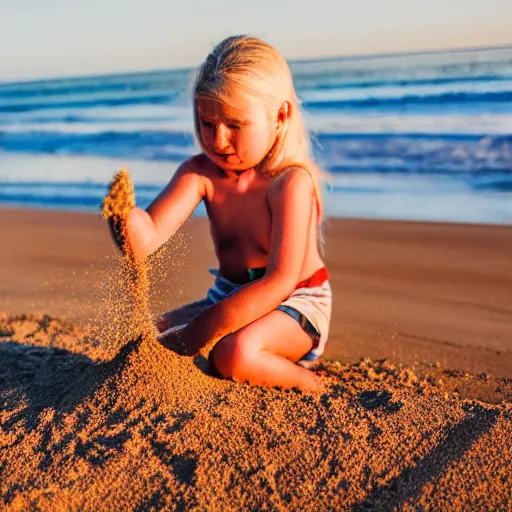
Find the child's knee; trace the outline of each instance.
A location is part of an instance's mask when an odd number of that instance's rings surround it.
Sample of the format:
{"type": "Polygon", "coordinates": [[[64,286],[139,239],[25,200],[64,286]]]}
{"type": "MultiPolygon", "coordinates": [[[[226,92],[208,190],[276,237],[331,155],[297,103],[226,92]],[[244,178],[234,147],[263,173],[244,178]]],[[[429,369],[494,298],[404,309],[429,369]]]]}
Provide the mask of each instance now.
{"type": "Polygon", "coordinates": [[[254,344],[251,345],[250,341],[246,335],[242,332],[238,332],[227,336],[221,339],[214,348],[210,357],[212,362],[219,374],[226,378],[231,378],[237,381],[242,381],[247,380],[246,377],[249,369],[254,365],[257,354],[254,344]]]}

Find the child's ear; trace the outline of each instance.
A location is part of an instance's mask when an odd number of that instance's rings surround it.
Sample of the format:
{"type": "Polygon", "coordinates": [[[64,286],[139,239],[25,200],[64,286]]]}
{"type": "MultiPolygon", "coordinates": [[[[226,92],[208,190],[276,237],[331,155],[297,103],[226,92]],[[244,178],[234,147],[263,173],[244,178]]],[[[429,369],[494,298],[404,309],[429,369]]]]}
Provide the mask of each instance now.
{"type": "Polygon", "coordinates": [[[291,105],[289,102],[285,101],[281,106],[278,111],[277,116],[277,120],[279,124],[281,124],[288,120],[290,116],[291,112],[291,105]]]}

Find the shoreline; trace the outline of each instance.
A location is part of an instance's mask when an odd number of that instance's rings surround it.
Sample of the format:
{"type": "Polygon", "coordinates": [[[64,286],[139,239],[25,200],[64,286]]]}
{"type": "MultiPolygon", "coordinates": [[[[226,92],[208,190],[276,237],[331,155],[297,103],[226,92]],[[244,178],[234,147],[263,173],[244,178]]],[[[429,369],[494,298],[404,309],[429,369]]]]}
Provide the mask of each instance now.
{"type": "MultiPolygon", "coordinates": [[[[352,363],[362,358],[387,359],[413,367],[424,361],[444,367],[479,373],[485,372],[501,378],[512,378],[512,262],[507,255],[512,254],[512,226],[329,218],[325,225],[326,263],[330,272],[334,298],[330,336],[325,353],[326,358],[352,363]]],[[[88,213],[0,208],[1,237],[3,242],[0,252],[0,311],[10,315],[34,313],[46,314],[78,323],[91,322],[101,309],[101,295],[96,288],[116,267],[116,253],[103,220],[97,215],[88,213]]],[[[207,269],[217,265],[205,217],[193,217],[185,225],[181,233],[172,239],[164,277],[154,288],[153,308],[156,313],[202,297],[211,281],[207,269]]]]}
{"type": "MultiPolygon", "coordinates": [[[[404,224],[418,224],[422,225],[464,227],[510,228],[512,231],[512,223],[500,222],[486,222],[442,220],[427,220],[378,217],[348,216],[325,216],[324,222],[329,223],[330,221],[353,222],[370,222],[381,223],[404,224]]],[[[64,206],[60,208],[53,205],[49,206],[39,205],[22,205],[15,203],[4,203],[0,202],[0,211],[19,212],[27,211],[36,214],[39,212],[45,212],[59,214],[83,215],[93,217],[100,216],[100,205],[96,208],[84,206],[83,209],[68,209],[64,206]]],[[[206,219],[206,214],[201,211],[192,213],[190,219],[206,219]]]]}
{"type": "MultiPolygon", "coordinates": [[[[445,176],[439,183],[435,175],[413,173],[406,176],[399,173],[342,173],[330,172],[331,185],[324,197],[326,215],[333,218],[378,220],[402,222],[428,222],[446,224],[495,225],[500,226],[512,225],[512,211],[509,194],[499,192],[501,177],[488,175],[485,179],[492,181],[485,186],[496,185],[499,189],[481,189],[478,176],[471,177],[474,188],[469,186],[460,175],[445,176]],[[451,191],[448,198],[444,188],[448,186],[451,191]]],[[[97,214],[111,178],[113,169],[127,168],[135,185],[138,205],[145,207],[162,191],[178,166],[180,162],[144,160],[126,157],[122,159],[112,156],[67,156],[3,153],[0,180],[5,189],[0,196],[0,208],[68,212],[85,212],[97,214]],[[12,181],[12,175],[24,176],[22,181],[12,181]]],[[[195,214],[203,215],[205,206],[201,204],[195,214]]]]}

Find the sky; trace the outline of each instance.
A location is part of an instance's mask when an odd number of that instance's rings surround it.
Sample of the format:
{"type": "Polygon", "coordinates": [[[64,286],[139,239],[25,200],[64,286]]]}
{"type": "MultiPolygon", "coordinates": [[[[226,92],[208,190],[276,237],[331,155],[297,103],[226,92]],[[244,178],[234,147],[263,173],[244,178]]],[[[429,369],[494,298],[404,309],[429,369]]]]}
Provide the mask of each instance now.
{"type": "Polygon", "coordinates": [[[21,80],[66,76],[76,76],[197,66],[217,42],[229,35],[247,33],[263,38],[278,48],[286,59],[298,59],[503,45],[512,44],[512,0],[287,0],[119,0],[0,0],[0,81],[21,80]]]}

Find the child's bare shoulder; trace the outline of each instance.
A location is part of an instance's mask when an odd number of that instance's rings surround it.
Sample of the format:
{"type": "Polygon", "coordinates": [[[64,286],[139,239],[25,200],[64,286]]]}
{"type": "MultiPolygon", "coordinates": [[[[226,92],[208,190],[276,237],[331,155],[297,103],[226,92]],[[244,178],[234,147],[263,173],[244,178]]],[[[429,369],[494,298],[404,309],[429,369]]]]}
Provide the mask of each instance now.
{"type": "Polygon", "coordinates": [[[298,166],[290,166],[279,173],[272,181],[269,190],[269,198],[275,200],[283,197],[283,195],[291,195],[306,196],[311,195],[313,188],[313,183],[311,175],[305,168],[298,166]]]}
{"type": "Polygon", "coordinates": [[[188,159],[182,166],[183,172],[190,172],[198,175],[205,178],[210,178],[215,175],[216,169],[212,163],[203,153],[200,153],[188,159]]]}

